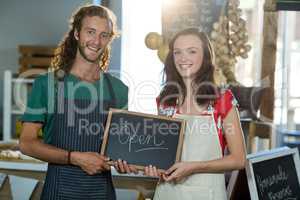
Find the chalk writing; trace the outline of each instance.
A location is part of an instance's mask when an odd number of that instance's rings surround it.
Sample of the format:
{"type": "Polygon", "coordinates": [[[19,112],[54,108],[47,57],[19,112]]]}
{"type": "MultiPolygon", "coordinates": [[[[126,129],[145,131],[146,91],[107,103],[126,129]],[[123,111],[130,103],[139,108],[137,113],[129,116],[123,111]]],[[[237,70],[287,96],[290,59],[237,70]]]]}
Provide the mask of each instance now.
{"type": "Polygon", "coordinates": [[[123,145],[128,145],[128,152],[140,152],[150,150],[168,150],[168,148],[164,146],[167,143],[161,138],[163,137],[158,137],[158,134],[163,135],[174,134],[178,134],[179,127],[177,123],[156,123],[151,119],[144,119],[142,123],[131,123],[125,119],[121,118],[118,123],[112,123],[110,129],[112,134],[117,135],[119,143],[123,145]]]}
{"type": "Polygon", "coordinates": [[[260,192],[263,197],[264,193],[264,192],[268,191],[268,188],[276,185],[285,186],[286,184],[286,187],[282,188],[278,191],[269,191],[267,194],[270,200],[280,200],[289,198],[291,200],[295,198],[292,197],[292,191],[288,185],[288,181],[287,183],[288,178],[287,171],[286,173],[280,165],[278,165],[277,169],[277,173],[267,177],[263,178],[259,175],[256,175],[257,183],[260,192]]]}
{"type": "Polygon", "coordinates": [[[128,134],[119,135],[119,140],[120,144],[128,144],[128,151],[131,152],[133,144],[139,144],[136,146],[140,146],[143,145],[142,148],[138,149],[135,150],[135,152],[145,151],[146,150],[161,149],[165,149],[167,150],[169,148],[163,148],[162,145],[165,144],[165,141],[163,140],[158,141],[158,140],[155,135],[139,135],[135,133],[133,131],[131,132],[126,133],[128,134]],[[147,145],[146,147],[144,146],[147,145]]]}

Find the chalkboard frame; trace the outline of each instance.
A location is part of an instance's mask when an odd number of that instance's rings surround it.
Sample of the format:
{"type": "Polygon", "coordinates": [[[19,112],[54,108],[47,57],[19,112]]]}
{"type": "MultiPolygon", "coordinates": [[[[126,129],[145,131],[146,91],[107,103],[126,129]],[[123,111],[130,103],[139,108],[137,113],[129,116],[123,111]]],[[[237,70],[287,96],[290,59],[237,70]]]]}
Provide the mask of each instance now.
{"type": "Polygon", "coordinates": [[[299,153],[297,148],[289,149],[291,148],[285,147],[280,147],[282,148],[278,148],[271,150],[265,151],[254,154],[250,154],[247,156],[247,160],[246,171],[249,189],[251,197],[251,200],[259,200],[258,191],[256,182],[254,174],[253,165],[256,163],[280,157],[288,156],[292,155],[295,167],[298,180],[299,184],[300,182],[300,168],[299,153]]]}
{"type": "MultiPolygon", "coordinates": [[[[183,145],[185,126],[186,125],[185,120],[181,119],[164,116],[160,115],[156,115],[144,113],[136,112],[126,110],[111,108],[110,107],[109,111],[106,124],[105,127],[103,139],[100,152],[103,155],[105,155],[106,150],[108,142],[109,142],[109,130],[112,118],[115,113],[119,113],[137,116],[140,117],[148,117],[156,119],[160,119],[169,121],[173,121],[177,122],[181,124],[181,127],[179,132],[177,149],[176,154],[176,158],[173,163],[179,162],[181,158],[181,154],[183,145]]],[[[145,166],[139,165],[133,165],[139,170],[144,170],[145,166]]],[[[163,169],[158,169],[158,170],[163,172],[165,170],[163,169]]]]}

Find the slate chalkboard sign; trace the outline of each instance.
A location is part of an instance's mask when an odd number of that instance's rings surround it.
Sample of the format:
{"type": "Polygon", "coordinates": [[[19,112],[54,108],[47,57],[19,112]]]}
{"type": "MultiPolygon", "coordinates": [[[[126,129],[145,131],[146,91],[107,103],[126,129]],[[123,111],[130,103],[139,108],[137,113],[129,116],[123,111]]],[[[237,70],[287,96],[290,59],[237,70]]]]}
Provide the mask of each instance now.
{"type": "Polygon", "coordinates": [[[300,167],[299,154],[297,149],[281,148],[258,154],[252,154],[247,157],[248,163],[246,168],[248,183],[249,188],[252,200],[296,200],[300,199],[300,167]]]}
{"type": "Polygon", "coordinates": [[[183,133],[185,126],[184,120],[160,116],[115,109],[110,109],[108,116],[104,134],[103,143],[101,149],[101,154],[108,156],[113,160],[121,159],[125,160],[129,163],[135,165],[138,169],[142,169],[150,164],[155,166],[161,170],[165,170],[172,166],[175,162],[179,161],[182,149],[183,133]]]}
{"type": "Polygon", "coordinates": [[[300,11],[300,0],[276,0],[276,8],[277,10],[294,11],[300,11]]]}
{"type": "Polygon", "coordinates": [[[220,16],[226,9],[227,3],[228,5],[228,0],[186,0],[176,3],[162,3],[162,34],[165,40],[167,41],[174,36],[174,34],[181,30],[192,27],[197,28],[202,31],[210,35],[212,28],[214,22],[218,21],[220,16]]]}

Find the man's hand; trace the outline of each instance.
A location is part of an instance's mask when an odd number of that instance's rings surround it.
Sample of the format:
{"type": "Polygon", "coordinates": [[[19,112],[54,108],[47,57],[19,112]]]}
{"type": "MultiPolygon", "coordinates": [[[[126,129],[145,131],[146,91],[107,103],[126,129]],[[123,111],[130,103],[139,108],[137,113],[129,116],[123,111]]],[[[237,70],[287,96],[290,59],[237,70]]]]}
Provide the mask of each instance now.
{"type": "Polygon", "coordinates": [[[71,164],[77,165],[78,166],[89,175],[93,175],[101,172],[104,171],[110,170],[110,167],[107,162],[110,159],[106,157],[95,152],[71,152],[71,164]]]}

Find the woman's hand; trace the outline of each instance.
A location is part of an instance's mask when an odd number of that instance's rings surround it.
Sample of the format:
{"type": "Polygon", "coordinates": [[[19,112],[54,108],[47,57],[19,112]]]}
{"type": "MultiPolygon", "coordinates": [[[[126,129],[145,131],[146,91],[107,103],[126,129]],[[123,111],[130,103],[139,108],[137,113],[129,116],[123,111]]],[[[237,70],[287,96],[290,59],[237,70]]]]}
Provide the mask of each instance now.
{"type": "Polygon", "coordinates": [[[173,181],[178,182],[182,180],[184,178],[193,174],[194,172],[194,163],[190,162],[180,162],[175,164],[164,173],[166,174],[162,176],[164,180],[168,182],[173,181]]]}
{"type": "Polygon", "coordinates": [[[138,172],[137,168],[135,166],[131,165],[129,165],[126,161],[119,159],[113,163],[114,168],[116,169],[118,173],[133,173],[137,174],[138,172]]]}
{"type": "Polygon", "coordinates": [[[155,166],[149,165],[150,166],[146,166],[144,169],[144,175],[154,177],[160,178],[162,174],[162,173],[159,172],[155,166]]]}

